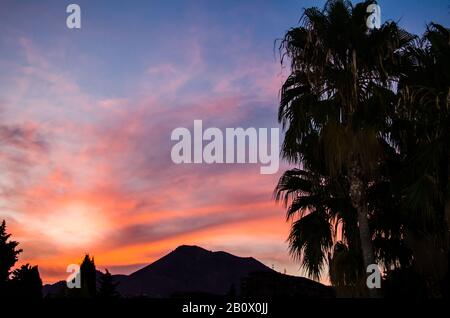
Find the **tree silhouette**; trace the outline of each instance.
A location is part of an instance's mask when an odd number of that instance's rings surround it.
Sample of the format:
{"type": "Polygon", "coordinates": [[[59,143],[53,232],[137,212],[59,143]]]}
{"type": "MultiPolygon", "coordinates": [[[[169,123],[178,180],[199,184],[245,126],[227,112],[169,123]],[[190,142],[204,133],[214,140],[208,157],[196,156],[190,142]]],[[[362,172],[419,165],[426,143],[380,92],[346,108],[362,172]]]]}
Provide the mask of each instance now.
{"type": "Polygon", "coordinates": [[[100,285],[98,292],[98,297],[101,298],[106,299],[113,298],[117,298],[120,296],[119,295],[116,289],[118,283],[115,283],[113,278],[108,269],[106,269],[104,274],[100,277],[99,281],[100,285]]]}
{"type": "Polygon", "coordinates": [[[398,86],[399,106],[393,121],[393,137],[399,153],[402,164],[396,179],[396,185],[401,191],[405,213],[405,227],[407,231],[406,239],[414,257],[414,269],[425,278],[429,296],[443,296],[447,287],[441,288],[442,282],[449,275],[450,237],[450,30],[440,25],[432,23],[428,25],[425,35],[404,53],[403,73],[398,86]]]}
{"type": "Polygon", "coordinates": [[[0,297],[6,295],[7,291],[8,281],[11,273],[11,269],[15,264],[18,260],[18,256],[22,251],[22,249],[16,249],[19,244],[18,242],[9,240],[11,234],[6,234],[6,223],[4,219],[0,226],[0,297]]]}
{"type": "Polygon", "coordinates": [[[95,265],[94,258],[90,258],[89,254],[86,254],[80,266],[81,284],[80,297],[85,298],[94,298],[96,295],[96,269],[95,265]]]}
{"type": "MultiPolygon", "coordinates": [[[[414,38],[392,22],[384,23],[379,30],[368,31],[366,25],[368,1],[353,6],[350,1],[329,0],[322,10],[315,8],[305,9],[301,26],[288,31],[281,45],[282,55],[291,61],[291,74],[282,86],[279,119],[286,131],[282,151],[283,157],[292,163],[301,165],[302,169],[293,170],[282,177],[276,191],[276,197],[287,202],[293,199],[287,214],[290,218],[299,216],[292,229],[290,240],[292,253],[302,258],[310,275],[317,278],[333,245],[332,235],[333,222],[344,219],[343,215],[347,214],[345,227],[351,229],[349,247],[361,255],[363,268],[355,270],[361,271],[374,262],[375,258],[369,221],[371,217],[368,198],[369,186],[378,180],[386,142],[385,136],[389,117],[394,105],[393,80],[398,73],[399,54],[414,38]],[[322,188],[334,188],[334,193],[326,193],[322,188]],[[334,205],[334,213],[330,213],[330,205],[334,205]]],[[[344,238],[347,233],[344,228],[344,238]]]]}
{"type": "Polygon", "coordinates": [[[387,22],[378,30],[367,30],[365,23],[365,9],[371,1],[353,5],[349,1],[329,0],[322,10],[315,8],[305,9],[301,27],[289,30],[281,44],[282,59],[289,58],[292,72],[282,87],[279,119],[286,131],[281,155],[299,167],[285,172],[275,189],[275,198],[286,204],[288,219],[293,221],[289,238],[291,253],[301,261],[309,276],[318,279],[327,263],[331,282],[334,286],[347,288],[347,295],[366,295],[365,266],[376,261],[383,270],[387,288],[408,292],[408,288],[397,286],[412,276],[418,288],[426,288],[427,296],[442,296],[446,288],[441,287],[449,279],[450,209],[450,30],[432,23],[422,39],[403,31],[394,22],[387,22]]]}
{"type": "Polygon", "coordinates": [[[28,264],[26,264],[13,271],[11,281],[11,291],[13,296],[19,298],[33,299],[37,299],[42,298],[42,283],[37,266],[31,266],[28,264]]]}

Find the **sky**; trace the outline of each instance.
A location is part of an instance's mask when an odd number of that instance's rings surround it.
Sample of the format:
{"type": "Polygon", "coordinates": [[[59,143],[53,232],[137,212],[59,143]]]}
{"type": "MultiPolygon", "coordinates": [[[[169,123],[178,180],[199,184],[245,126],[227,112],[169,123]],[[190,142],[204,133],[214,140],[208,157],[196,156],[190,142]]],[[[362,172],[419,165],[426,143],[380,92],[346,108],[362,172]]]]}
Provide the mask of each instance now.
{"type": "MultiPolygon", "coordinates": [[[[152,262],[182,244],[198,245],[210,250],[224,250],[239,256],[253,256],[268,266],[295,275],[302,275],[298,264],[290,258],[286,241],[289,231],[283,207],[273,202],[272,193],[280,174],[288,167],[284,163],[277,174],[262,175],[257,164],[176,165],[171,160],[171,131],[178,127],[192,128],[194,119],[201,119],[205,127],[279,128],[276,114],[280,87],[288,70],[281,66],[275,43],[288,29],[297,25],[303,8],[323,5],[325,1],[239,1],[235,0],[207,1],[48,1],[0,0],[0,219],[6,219],[8,228],[23,250],[19,263],[38,264],[44,283],[66,278],[67,264],[79,263],[85,252],[94,255],[97,267],[103,271],[106,267],[113,273],[129,273],[152,262]],[[81,6],[82,29],[68,29],[66,8],[71,2],[81,6]]],[[[379,1],[383,21],[393,20],[412,33],[422,34],[426,24],[431,21],[450,26],[450,1],[411,1],[379,1]]]]}

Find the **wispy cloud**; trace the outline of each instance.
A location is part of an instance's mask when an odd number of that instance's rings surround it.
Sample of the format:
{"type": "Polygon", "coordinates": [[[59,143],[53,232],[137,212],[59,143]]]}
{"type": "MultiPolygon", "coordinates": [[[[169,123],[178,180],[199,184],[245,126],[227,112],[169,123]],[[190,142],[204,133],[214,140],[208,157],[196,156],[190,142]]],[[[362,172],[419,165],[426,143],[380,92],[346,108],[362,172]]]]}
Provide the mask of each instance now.
{"type": "MultiPolygon", "coordinates": [[[[65,276],[65,262],[72,262],[84,252],[94,253],[101,266],[124,266],[127,262],[141,264],[156,258],[176,244],[189,243],[207,245],[207,237],[252,221],[265,222],[280,212],[271,199],[271,193],[277,176],[261,176],[257,167],[247,165],[217,166],[174,165],[170,160],[170,132],[178,126],[191,127],[194,119],[201,119],[210,126],[225,127],[274,126],[275,112],[268,107],[276,100],[277,85],[273,84],[281,78],[275,62],[249,57],[241,58],[227,69],[223,68],[218,73],[205,55],[204,39],[199,35],[186,42],[183,61],[151,63],[135,77],[135,89],[125,96],[99,96],[91,94],[62,66],[62,62],[49,49],[45,50],[28,38],[22,37],[18,40],[22,60],[9,62],[16,71],[9,91],[3,91],[0,99],[5,100],[3,121],[18,123],[0,126],[0,138],[4,143],[28,153],[29,159],[21,163],[28,169],[3,180],[12,196],[3,198],[9,212],[4,216],[13,221],[11,227],[21,240],[26,251],[23,261],[39,263],[45,280],[65,276]],[[25,178],[27,182],[13,182],[25,178]]],[[[262,230],[251,234],[259,239],[269,234],[262,230]]]]}

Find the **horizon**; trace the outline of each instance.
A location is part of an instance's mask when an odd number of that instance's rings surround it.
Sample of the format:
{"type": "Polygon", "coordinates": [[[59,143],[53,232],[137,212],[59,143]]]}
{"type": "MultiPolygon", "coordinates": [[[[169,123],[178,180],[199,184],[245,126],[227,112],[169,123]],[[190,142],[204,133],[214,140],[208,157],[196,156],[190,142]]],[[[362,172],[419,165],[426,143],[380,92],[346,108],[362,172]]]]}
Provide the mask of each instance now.
{"type": "MultiPolygon", "coordinates": [[[[127,274],[121,273],[115,273],[112,275],[123,275],[128,276],[137,272],[151,265],[178,250],[182,248],[198,249],[203,250],[209,253],[225,253],[231,256],[240,258],[241,259],[253,259],[270,269],[271,267],[263,263],[257,259],[251,256],[235,255],[223,250],[208,250],[201,246],[195,245],[187,245],[183,244],[176,247],[166,253],[159,258],[147,264],[140,264],[143,266],[138,267],[127,274]]],[[[62,280],[48,283],[43,283],[43,286],[48,285],[53,285],[61,281],[65,281],[65,279],[62,280]]],[[[96,267],[96,271],[104,274],[106,268],[100,268],[96,267]]],[[[82,263],[84,256],[80,258],[78,265],[82,263]]],[[[276,270],[277,269],[272,269],[273,270],[278,273],[283,273],[276,270]]],[[[96,258],[92,255],[85,254],[89,256],[96,258]]],[[[289,275],[284,273],[282,274],[289,275]]],[[[294,276],[296,275],[291,275],[294,276]]]]}
{"type": "MultiPolygon", "coordinates": [[[[210,250],[222,250],[234,255],[247,255],[278,271],[297,276],[306,276],[288,252],[289,223],[285,219],[285,209],[273,201],[272,195],[278,179],[289,164],[282,161],[277,174],[260,174],[260,164],[204,165],[175,165],[170,159],[172,130],[178,127],[192,129],[194,120],[201,119],[206,127],[241,127],[280,128],[277,118],[280,87],[286,76],[286,68],[282,68],[275,43],[290,28],[298,25],[303,7],[322,7],[325,1],[209,2],[152,2],[84,1],[75,1],[82,9],[82,29],[76,30],[66,29],[66,2],[1,1],[0,6],[0,100],[1,176],[0,219],[6,219],[9,232],[24,251],[17,266],[27,263],[38,266],[44,283],[53,283],[67,277],[66,265],[79,262],[85,253],[94,256],[99,269],[109,269],[112,274],[128,274],[153,262],[180,245],[195,245],[210,250]]],[[[450,10],[448,1],[435,0],[426,2],[415,1],[378,1],[382,9],[382,21],[393,20],[410,32],[421,36],[428,22],[448,23],[450,10]]]]}

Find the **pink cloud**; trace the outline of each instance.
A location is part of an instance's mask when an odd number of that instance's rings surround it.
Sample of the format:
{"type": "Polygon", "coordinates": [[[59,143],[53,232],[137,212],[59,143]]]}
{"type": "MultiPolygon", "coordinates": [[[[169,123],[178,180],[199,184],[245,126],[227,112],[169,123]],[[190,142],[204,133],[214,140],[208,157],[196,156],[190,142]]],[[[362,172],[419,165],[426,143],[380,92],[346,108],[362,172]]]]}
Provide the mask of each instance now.
{"type": "MultiPolygon", "coordinates": [[[[9,138],[11,143],[26,150],[33,163],[24,163],[25,170],[18,171],[7,180],[8,188],[13,195],[8,200],[8,220],[15,220],[10,226],[19,236],[26,251],[23,261],[38,263],[46,280],[62,277],[66,262],[72,262],[89,249],[104,266],[148,262],[176,244],[194,243],[227,248],[239,252],[237,248],[223,244],[231,231],[235,236],[234,247],[256,238],[273,242],[286,237],[286,228],[280,225],[267,232],[275,217],[284,223],[281,209],[272,202],[271,195],[278,176],[261,176],[257,166],[212,166],[174,165],[170,160],[170,132],[178,126],[189,127],[197,118],[212,126],[229,127],[250,125],[257,120],[275,121],[264,118],[275,115],[258,102],[272,103],[278,78],[276,67],[261,61],[250,63],[251,58],[240,60],[233,69],[217,75],[207,68],[200,45],[194,40],[185,51],[190,62],[185,65],[165,63],[148,67],[137,81],[135,92],[129,96],[91,96],[71,77],[52,63],[29,39],[20,39],[27,65],[19,67],[15,84],[6,98],[5,120],[14,117],[15,122],[25,125],[21,133],[14,134],[10,128],[0,128],[0,137],[9,138]],[[90,222],[99,229],[98,233],[88,226],[82,231],[83,241],[79,247],[69,238],[54,239],[59,235],[75,235],[77,228],[90,222]],[[182,89],[200,78],[207,80],[214,89],[201,92],[182,89]],[[48,150],[44,156],[37,154],[39,137],[48,142],[48,150]],[[254,116],[255,106],[264,110],[262,119],[254,116]],[[251,87],[241,87],[241,81],[251,81],[251,87]],[[78,220],[72,225],[66,215],[72,215],[78,220]],[[116,246],[108,245],[108,238],[118,240],[116,246]],[[48,243],[52,250],[41,249],[48,243]],[[33,94],[37,86],[42,93],[33,94]],[[208,237],[216,238],[209,244],[208,237]]],[[[270,252],[256,249],[242,252],[256,252],[269,262],[283,244],[273,244],[270,252]]]]}

